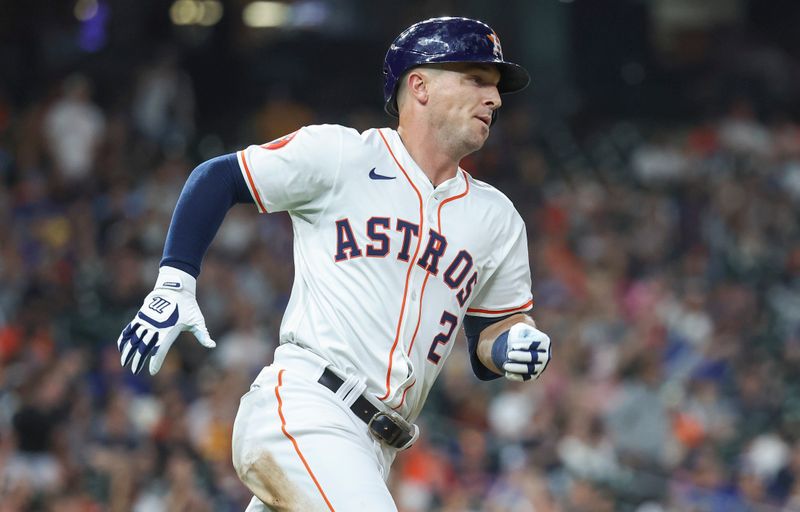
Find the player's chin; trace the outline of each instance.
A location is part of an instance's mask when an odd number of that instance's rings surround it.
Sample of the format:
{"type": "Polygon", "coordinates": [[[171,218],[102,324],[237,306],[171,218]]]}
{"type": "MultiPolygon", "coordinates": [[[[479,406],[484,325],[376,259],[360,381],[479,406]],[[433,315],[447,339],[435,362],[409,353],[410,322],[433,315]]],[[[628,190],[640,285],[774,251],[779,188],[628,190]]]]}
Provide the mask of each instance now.
{"type": "Polygon", "coordinates": [[[475,150],[479,149],[484,145],[488,138],[490,131],[489,126],[484,125],[484,126],[479,128],[477,132],[475,132],[472,141],[475,146],[475,150]]]}

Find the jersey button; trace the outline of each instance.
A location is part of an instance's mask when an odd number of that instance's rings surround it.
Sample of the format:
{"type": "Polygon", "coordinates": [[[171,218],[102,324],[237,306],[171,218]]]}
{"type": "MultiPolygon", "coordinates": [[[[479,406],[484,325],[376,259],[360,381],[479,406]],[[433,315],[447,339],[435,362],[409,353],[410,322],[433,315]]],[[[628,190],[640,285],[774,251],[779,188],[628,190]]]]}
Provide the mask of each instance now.
{"type": "Polygon", "coordinates": [[[416,291],[412,291],[411,293],[411,297],[412,301],[416,301],[417,297],[417,295],[416,291]]]}

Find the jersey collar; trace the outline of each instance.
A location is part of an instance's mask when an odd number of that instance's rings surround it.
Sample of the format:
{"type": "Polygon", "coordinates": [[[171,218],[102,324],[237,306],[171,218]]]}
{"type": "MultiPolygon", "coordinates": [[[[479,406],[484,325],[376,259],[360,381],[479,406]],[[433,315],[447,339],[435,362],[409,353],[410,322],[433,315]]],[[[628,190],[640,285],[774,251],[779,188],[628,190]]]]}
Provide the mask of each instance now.
{"type": "Polygon", "coordinates": [[[378,130],[383,135],[396,159],[405,170],[409,177],[424,195],[429,195],[435,191],[443,197],[449,197],[463,193],[467,186],[466,180],[467,176],[466,172],[459,167],[455,176],[441,183],[434,189],[433,185],[428,177],[415,161],[407,150],[396,130],[389,128],[382,128],[378,130]]]}

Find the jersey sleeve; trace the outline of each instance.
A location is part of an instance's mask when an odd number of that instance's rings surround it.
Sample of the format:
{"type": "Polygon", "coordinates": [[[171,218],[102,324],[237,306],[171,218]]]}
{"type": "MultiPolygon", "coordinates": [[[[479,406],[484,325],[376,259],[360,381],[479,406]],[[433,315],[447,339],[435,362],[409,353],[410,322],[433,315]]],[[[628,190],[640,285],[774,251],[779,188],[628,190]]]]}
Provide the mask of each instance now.
{"type": "Polygon", "coordinates": [[[491,318],[496,317],[502,317],[531,310],[533,306],[533,301],[531,289],[531,280],[526,231],[524,223],[517,213],[512,230],[514,234],[506,248],[505,256],[501,259],[496,269],[480,289],[466,311],[466,315],[491,318]]]}
{"type": "Polygon", "coordinates": [[[329,192],[333,187],[338,175],[341,161],[342,133],[343,128],[333,125],[318,125],[304,127],[279,139],[263,145],[252,145],[237,153],[238,163],[248,188],[260,212],[288,211],[310,216],[323,210],[327,202],[329,192]]]}

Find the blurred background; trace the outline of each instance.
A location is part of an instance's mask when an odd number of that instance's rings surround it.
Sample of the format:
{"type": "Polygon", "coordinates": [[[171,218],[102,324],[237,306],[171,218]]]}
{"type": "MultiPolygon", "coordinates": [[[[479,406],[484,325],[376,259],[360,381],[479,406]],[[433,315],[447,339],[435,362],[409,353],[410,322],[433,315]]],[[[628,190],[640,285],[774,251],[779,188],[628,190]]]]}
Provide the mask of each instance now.
{"type": "Polygon", "coordinates": [[[800,2],[785,0],[550,0],[468,1],[306,0],[289,1],[213,0],[0,0],[0,511],[242,511],[251,496],[235,477],[230,460],[230,432],[239,398],[261,366],[270,363],[292,278],[291,226],[285,214],[258,216],[251,206],[231,210],[204,263],[197,292],[217,349],[208,353],[188,337],[179,340],[158,376],[132,376],[120,367],[115,340],[154,283],[172,209],[188,174],[202,160],[284,135],[303,125],[327,122],[364,128],[396,125],[382,110],[381,59],[393,37],[413,22],[435,15],[463,15],[485,19],[500,35],[507,58],[529,67],[534,83],[524,92],[508,97],[485,148],[462,163],[469,172],[507,192],[527,222],[538,324],[555,340],[555,359],[539,382],[519,386],[504,380],[481,384],[470,374],[465,344],[451,356],[422,416],[423,438],[394,465],[389,482],[401,512],[800,511],[800,29],[800,2]]]}

